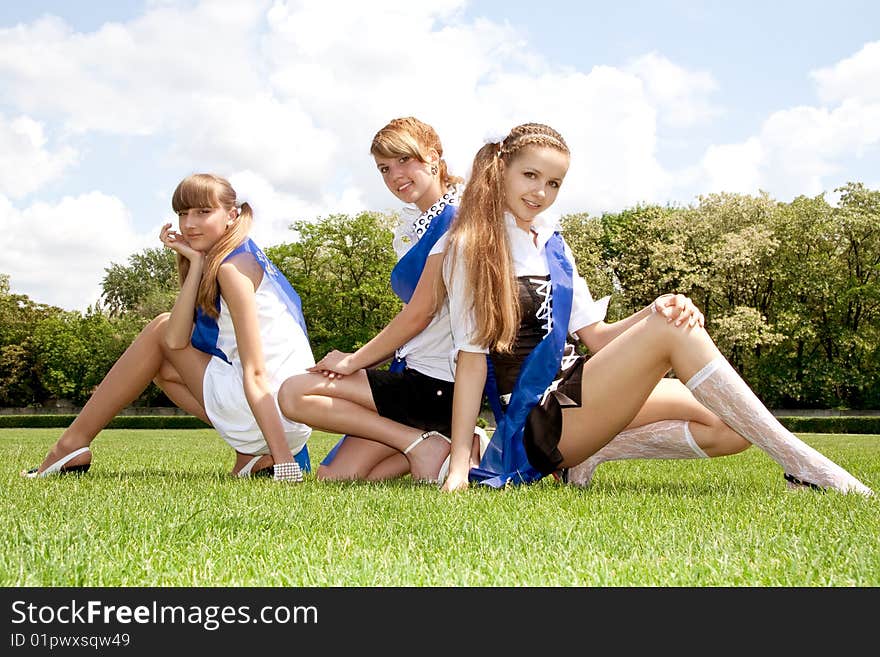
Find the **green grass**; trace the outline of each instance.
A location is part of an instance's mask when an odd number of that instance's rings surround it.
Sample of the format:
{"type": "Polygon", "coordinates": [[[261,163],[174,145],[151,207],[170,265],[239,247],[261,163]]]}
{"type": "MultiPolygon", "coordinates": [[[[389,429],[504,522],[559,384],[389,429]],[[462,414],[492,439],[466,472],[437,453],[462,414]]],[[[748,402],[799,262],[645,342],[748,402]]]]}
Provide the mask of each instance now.
{"type": "MultiPolygon", "coordinates": [[[[381,484],[317,482],[312,474],[300,485],[280,485],[266,479],[236,480],[228,476],[233,454],[212,430],[105,430],[93,444],[93,467],[87,475],[28,480],[18,477],[20,469],[37,464],[60,433],[58,429],[0,429],[0,477],[3,481],[0,580],[2,586],[562,586],[879,586],[880,578],[880,498],[786,491],[779,467],[757,448],[724,459],[676,461],[620,461],[601,465],[589,490],[561,486],[551,481],[499,491],[475,488],[452,496],[406,479],[381,484]]],[[[880,435],[800,434],[803,439],[845,467],[874,489],[880,491],[880,435]]],[[[337,436],[316,432],[310,442],[313,466],[327,453],[337,436]]]]}

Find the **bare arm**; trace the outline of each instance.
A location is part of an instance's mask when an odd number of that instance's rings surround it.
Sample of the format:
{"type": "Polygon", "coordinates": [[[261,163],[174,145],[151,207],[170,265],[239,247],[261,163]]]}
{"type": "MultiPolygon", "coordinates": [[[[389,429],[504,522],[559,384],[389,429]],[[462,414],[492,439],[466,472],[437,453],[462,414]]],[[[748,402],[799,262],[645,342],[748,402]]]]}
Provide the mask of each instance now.
{"type": "Polygon", "coordinates": [[[243,368],[243,385],[246,398],[259,427],[267,443],[275,463],[285,463],[293,461],[293,456],[286,441],[279,413],[274,400],[265,366],[259,322],[257,316],[255,291],[263,274],[259,264],[248,258],[235,258],[221,265],[218,275],[218,280],[223,298],[226,302],[232,319],[238,348],[243,368]]]}
{"type": "Polygon", "coordinates": [[[314,372],[329,371],[343,375],[347,375],[363,368],[372,366],[389,358],[395,350],[417,335],[429,325],[433,316],[434,290],[438,279],[441,275],[443,255],[439,253],[429,257],[410,300],[404,307],[376,336],[351,355],[336,351],[331,352],[309,370],[314,372]]]}
{"type": "Polygon", "coordinates": [[[474,435],[474,428],[480,409],[487,373],[486,355],[483,353],[460,351],[458,353],[453,401],[451,458],[449,472],[442,490],[451,491],[466,489],[468,485],[468,476],[470,468],[470,456],[474,435]]]}
{"type": "Polygon", "coordinates": [[[575,332],[581,341],[587,346],[591,353],[595,353],[632,326],[656,312],[664,316],[670,322],[674,322],[676,326],[687,326],[704,325],[704,316],[688,297],[678,294],[664,294],[657,298],[652,304],[625,318],[609,324],[603,320],[582,328],[575,332]]]}
{"type": "Polygon", "coordinates": [[[198,290],[202,275],[205,257],[203,253],[192,249],[181,234],[171,229],[171,224],[166,222],[161,230],[160,239],[164,245],[185,257],[190,261],[189,271],[173,306],[164,339],[167,347],[173,350],[185,349],[190,343],[193,327],[193,316],[198,290]]]}

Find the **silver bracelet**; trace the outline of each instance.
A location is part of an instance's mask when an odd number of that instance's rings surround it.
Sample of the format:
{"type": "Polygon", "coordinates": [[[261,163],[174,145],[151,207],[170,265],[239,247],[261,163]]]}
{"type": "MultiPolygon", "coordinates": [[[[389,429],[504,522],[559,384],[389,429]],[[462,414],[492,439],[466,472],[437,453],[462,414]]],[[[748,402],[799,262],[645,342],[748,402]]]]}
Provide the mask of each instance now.
{"type": "Polygon", "coordinates": [[[274,471],[273,481],[280,481],[303,482],[303,474],[301,468],[297,462],[293,461],[294,462],[275,463],[273,467],[274,471]]]}

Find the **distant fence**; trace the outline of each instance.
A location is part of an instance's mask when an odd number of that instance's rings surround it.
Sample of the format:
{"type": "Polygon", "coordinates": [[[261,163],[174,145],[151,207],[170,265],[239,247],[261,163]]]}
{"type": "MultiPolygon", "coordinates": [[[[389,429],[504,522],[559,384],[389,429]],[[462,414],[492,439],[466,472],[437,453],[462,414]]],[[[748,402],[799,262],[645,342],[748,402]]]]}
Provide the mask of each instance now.
{"type": "MultiPolygon", "coordinates": [[[[792,411],[775,411],[781,423],[793,432],[808,433],[880,434],[880,411],[853,412],[837,415],[830,411],[798,411],[796,416],[792,411]]],[[[178,409],[161,408],[162,412],[146,412],[159,409],[128,409],[114,418],[107,427],[113,429],[189,429],[210,427],[201,420],[178,409]]],[[[65,428],[76,418],[76,413],[24,412],[9,413],[7,409],[0,409],[0,428],[65,428]]],[[[488,428],[493,429],[495,424],[491,413],[481,415],[488,428]]]]}
{"type": "MultiPolygon", "coordinates": [[[[210,426],[197,417],[185,414],[177,415],[125,415],[119,414],[105,428],[114,429],[187,429],[210,428],[210,426]]],[[[18,414],[14,415],[0,415],[0,428],[64,428],[70,425],[77,414],[18,414]]]]}
{"type": "MultiPolygon", "coordinates": [[[[77,407],[71,404],[58,403],[50,406],[26,407],[0,407],[0,416],[11,415],[38,415],[75,416],[81,411],[81,407],[77,407]]],[[[177,407],[138,407],[134,406],[123,409],[118,415],[123,416],[189,416],[188,413],[177,407]]]]}

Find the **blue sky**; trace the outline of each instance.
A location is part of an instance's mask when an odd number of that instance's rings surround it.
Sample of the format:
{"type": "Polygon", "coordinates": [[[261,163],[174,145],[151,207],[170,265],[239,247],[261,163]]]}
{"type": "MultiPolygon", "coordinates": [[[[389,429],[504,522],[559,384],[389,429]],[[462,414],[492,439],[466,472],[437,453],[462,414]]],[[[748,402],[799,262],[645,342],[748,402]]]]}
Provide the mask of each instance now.
{"type": "Polygon", "coordinates": [[[159,226],[171,217],[169,200],[175,184],[190,172],[208,170],[226,175],[256,209],[255,238],[265,246],[289,240],[288,222],[340,212],[395,209],[396,204],[379,179],[367,150],[372,134],[392,117],[413,114],[438,128],[452,169],[464,175],[485,134],[531,119],[557,126],[572,146],[572,167],[557,203],[558,211],[612,212],[638,203],[691,204],[701,194],[721,191],[754,194],[763,189],[779,200],[826,193],[851,180],[880,189],[880,2],[771,1],[541,2],[437,0],[427,3],[266,0],[136,0],[62,2],[33,0],[0,4],[0,228],[8,240],[0,257],[0,273],[10,274],[12,290],[69,309],[82,309],[98,300],[105,267],[157,242],[159,226]]]}

